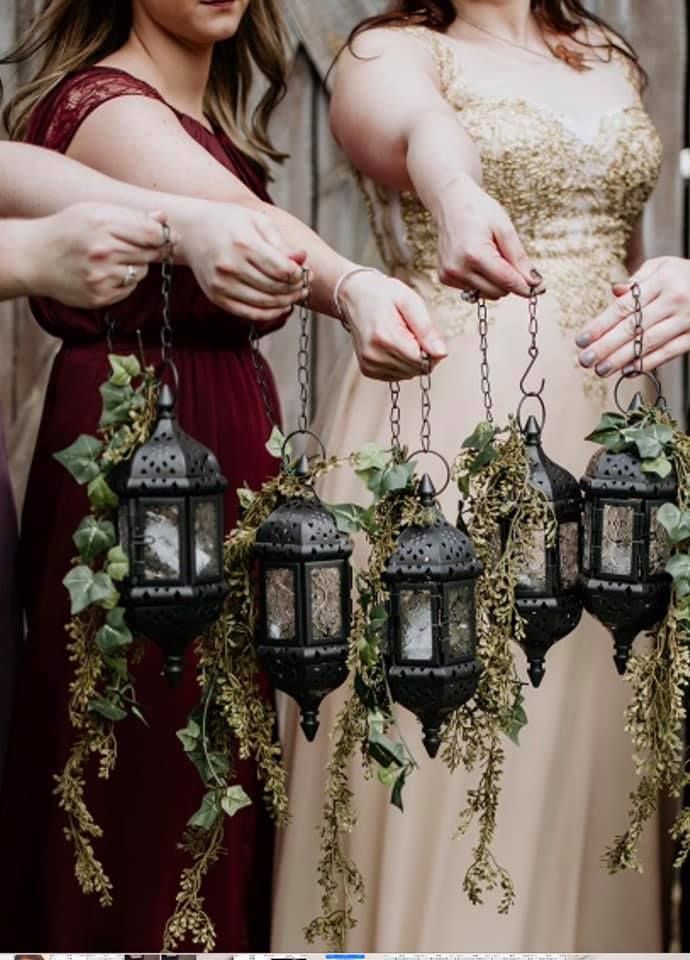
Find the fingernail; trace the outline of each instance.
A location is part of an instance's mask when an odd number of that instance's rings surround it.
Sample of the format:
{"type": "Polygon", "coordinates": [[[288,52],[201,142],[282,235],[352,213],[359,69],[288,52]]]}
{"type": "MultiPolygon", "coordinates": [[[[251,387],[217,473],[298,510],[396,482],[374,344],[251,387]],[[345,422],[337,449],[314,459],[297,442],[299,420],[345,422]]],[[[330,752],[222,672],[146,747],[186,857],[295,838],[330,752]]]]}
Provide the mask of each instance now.
{"type": "Polygon", "coordinates": [[[611,364],[606,361],[596,366],[595,371],[599,376],[603,376],[607,374],[611,368],[611,364]]]}
{"type": "Polygon", "coordinates": [[[429,346],[432,354],[437,355],[448,355],[447,347],[444,341],[440,338],[432,339],[429,346]]]}
{"type": "Polygon", "coordinates": [[[580,355],[579,361],[583,366],[588,367],[592,365],[595,359],[595,352],[590,350],[580,355]]]}
{"type": "Polygon", "coordinates": [[[622,372],[627,376],[628,376],[635,372],[636,368],[634,364],[629,364],[624,367],[622,372]]]}
{"type": "Polygon", "coordinates": [[[535,268],[530,269],[530,275],[536,282],[541,283],[543,280],[541,273],[535,268]]]}
{"type": "Polygon", "coordinates": [[[592,343],[592,338],[591,334],[587,333],[582,333],[577,336],[575,341],[577,346],[584,349],[592,343]]]}

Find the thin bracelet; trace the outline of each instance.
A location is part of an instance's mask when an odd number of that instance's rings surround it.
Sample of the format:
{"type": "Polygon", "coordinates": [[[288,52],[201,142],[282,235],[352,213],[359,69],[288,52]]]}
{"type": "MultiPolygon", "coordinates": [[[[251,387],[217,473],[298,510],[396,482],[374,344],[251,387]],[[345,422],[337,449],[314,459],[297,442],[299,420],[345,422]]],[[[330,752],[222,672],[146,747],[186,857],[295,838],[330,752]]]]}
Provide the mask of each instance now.
{"type": "Polygon", "coordinates": [[[350,331],[350,324],[340,303],[340,294],[342,286],[346,281],[357,273],[368,272],[383,275],[380,270],[372,267],[358,266],[342,275],[337,282],[334,289],[333,302],[336,314],[344,329],[349,333],[350,331]]]}

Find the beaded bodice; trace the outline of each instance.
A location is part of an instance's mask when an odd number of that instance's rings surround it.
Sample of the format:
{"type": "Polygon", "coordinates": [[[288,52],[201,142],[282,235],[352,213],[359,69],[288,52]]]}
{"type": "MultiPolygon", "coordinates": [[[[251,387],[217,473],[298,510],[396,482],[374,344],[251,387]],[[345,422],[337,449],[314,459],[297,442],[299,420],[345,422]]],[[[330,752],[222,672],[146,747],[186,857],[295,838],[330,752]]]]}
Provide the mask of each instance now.
{"type": "MultiPolygon", "coordinates": [[[[441,35],[420,27],[408,30],[431,48],[439,75],[442,93],[458,115],[481,155],[485,190],[506,208],[528,252],[544,276],[548,290],[555,295],[559,309],[559,321],[566,330],[580,327],[584,318],[597,315],[611,299],[610,283],[623,277],[627,242],[658,177],[662,152],[660,140],[635,88],[631,87],[631,101],[601,115],[591,131],[583,133],[567,117],[533,100],[513,95],[500,96],[478,91],[458,66],[451,43],[441,35]]],[[[432,219],[413,193],[394,193],[365,180],[363,184],[382,257],[391,271],[413,283],[439,311],[437,319],[447,336],[460,332],[474,313],[452,290],[440,284],[437,271],[437,234],[432,219]]]]}

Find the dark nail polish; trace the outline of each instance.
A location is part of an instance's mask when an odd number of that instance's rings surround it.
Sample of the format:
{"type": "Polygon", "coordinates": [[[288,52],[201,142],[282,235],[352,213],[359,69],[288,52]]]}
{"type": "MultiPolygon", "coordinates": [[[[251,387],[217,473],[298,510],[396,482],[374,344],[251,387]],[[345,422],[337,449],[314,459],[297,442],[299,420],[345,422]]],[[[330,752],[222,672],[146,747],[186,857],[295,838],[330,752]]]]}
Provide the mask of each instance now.
{"type": "Polygon", "coordinates": [[[591,334],[587,333],[582,333],[577,336],[575,341],[577,346],[584,349],[592,343],[592,338],[591,334]]]}
{"type": "Polygon", "coordinates": [[[592,365],[595,359],[595,355],[593,351],[588,351],[585,353],[580,355],[580,362],[583,366],[588,367],[592,365]]]}
{"type": "Polygon", "coordinates": [[[635,372],[636,368],[634,364],[629,364],[624,367],[622,371],[624,375],[629,376],[635,372]]]}
{"type": "Polygon", "coordinates": [[[600,376],[605,376],[609,372],[611,368],[611,364],[609,362],[605,362],[600,364],[595,368],[595,372],[600,376]]]}
{"type": "Polygon", "coordinates": [[[537,269],[531,268],[530,275],[536,282],[541,283],[543,279],[542,275],[541,275],[537,269]]]}

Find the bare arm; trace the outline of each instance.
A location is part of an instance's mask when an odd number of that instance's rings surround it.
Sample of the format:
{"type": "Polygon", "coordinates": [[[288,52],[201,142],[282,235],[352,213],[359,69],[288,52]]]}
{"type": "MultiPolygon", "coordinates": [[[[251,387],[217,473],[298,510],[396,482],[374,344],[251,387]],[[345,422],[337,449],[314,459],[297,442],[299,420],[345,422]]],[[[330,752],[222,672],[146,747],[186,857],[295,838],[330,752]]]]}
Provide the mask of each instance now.
{"type": "Polygon", "coordinates": [[[489,297],[499,297],[510,291],[527,296],[530,286],[539,280],[505,211],[481,189],[481,165],[476,147],[441,93],[437,72],[431,54],[419,41],[395,29],[378,29],[365,32],[355,40],[355,54],[345,50],[338,65],[331,109],[331,124],[335,136],[357,168],[377,182],[399,190],[414,190],[437,224],[440,240],[439,256],[441,279],[450,286],[476,288],[489,297]]]}
{"type": "MultiPolygon", "coordinates": [[[[290,214],[260,200],[236,177],[188,135],[168,107],[154,100],[136,96],[128,96],[112,100],[100,106],[81,125],[70,147],[70,156],[102,172],[148,189],[192,196],[206,200],[238,204],[262,214],[278,228],[290,246],[306,252],[313,276],[311,306],[322,312],[334,315],[333,294],[338,280],[356,265],[336,253],[306,226],[290,214]]],[[[342,287],[342,300],[351,320],[354,342],[364,373],[386,379],[415,376],[421,371],[420,346],[436,361],[446,354],[445,346],[433,328],[424,304],[418,296],[397,281],[368,273],[359,273],[342,287]]]]}

